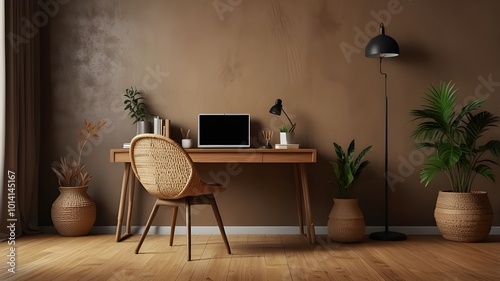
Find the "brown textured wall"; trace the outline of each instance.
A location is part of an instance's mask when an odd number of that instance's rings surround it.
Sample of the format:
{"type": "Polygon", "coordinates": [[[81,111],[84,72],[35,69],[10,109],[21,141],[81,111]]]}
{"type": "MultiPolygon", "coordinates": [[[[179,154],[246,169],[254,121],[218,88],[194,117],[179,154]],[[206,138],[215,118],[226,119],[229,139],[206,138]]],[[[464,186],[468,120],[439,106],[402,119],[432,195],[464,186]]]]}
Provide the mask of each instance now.
{"type": "MultiPolygon", "coordinates": [[[[433,212],[437,191],[448,185],[442,175],[426,189],[419,183],[418,174],[423,152],[415,149],[409,136],[414,127],[408,111],[418,107],[429,83],[452,80],[456,82],[464,100],[475,95],[488,99],[485,108],[499,115],[500,55],[499,17],[500,1],[445,1],[251,0],[121,1],[73,0],[62,6],[42,33],[44,64],[43,137],[45,148],[41,156],[40,225],[50,225],[50,207],[58,193],[55,177],[49,168],[52,161],[75,150],[78,131],[85,117],[93,121],[104,117],[110,124],[102,136],[84,151],[86,167],[94,175],[88,192],[98,205],[98,225],[115,225],[123,165],[109,163],[109,149],[119,147],[134,135],[134,126],[123,110],[123,93],[127,87],[136,86],[143,92],[152,113],[171,119],[173,138],[180,140],[179,127],[196,130],[198,113],[250,113],[256,145],[264,143],[256,132],[266,128],[275,130],[287,120],[267,113],[277,97],[282,99],[287,112],[297,124],[296,137],[301,146],[318,148],[318,163],[308,166],[313,220],[316,225],[325,225],[332,205],[333,189],[330,181],[334,178],[327,162],[334,157],[332,141],[346,145],[354,137],[359,147],[374,145],[368,158],[371,162],[358,187],[361,208],[365,215],[367,225],[383,225],[384,109],[383,77],[379,73],[378,60],[365,58],[363,52],[366,41],[378,32],[378,21],[385,20],[387,33],[400,43],[401,57],[384,60],[384,70],[389,74],[390,126],[389,131],[391,186],[390,199],[391,225],[434,225],[433,212]]],[[[291,167],[276,165],[259,166],[241,164],[241,173],[229,178],[228,190],[217,199],[226,225],[297,225],[293,175],[291,167]]],[[[137,192],[133,225],[144,225],[154,200],[141,189],[137,192]]],[[[500,225],[500,190],[497,185],[480,179],[476,188],[488,191],[495,211],[494,225],[500,225]]],[[[225,165],[199,165],[200,172],[209,180],[225,171],[225,165]]],[[[199,208],[194,224],[214,224],[211,213],[199,208]]],[[[156,223],[165,224],[170,218],[160,216],[156,223]]],[[[496,129],[490,135],[500,139],[500,131],[496,129]]]]}

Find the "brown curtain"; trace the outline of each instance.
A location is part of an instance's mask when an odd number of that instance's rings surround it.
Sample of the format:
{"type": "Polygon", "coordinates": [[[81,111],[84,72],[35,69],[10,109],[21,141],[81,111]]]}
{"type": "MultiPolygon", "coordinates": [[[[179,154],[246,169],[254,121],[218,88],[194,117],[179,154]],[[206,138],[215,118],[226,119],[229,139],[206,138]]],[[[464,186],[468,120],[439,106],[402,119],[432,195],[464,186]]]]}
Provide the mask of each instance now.
{"type": "Polygon", "coordinates": [[[34,0],[5,0],[5,10],[6,78],[5,146],[4,179],[0,204],[1,215],[0,224],[0,232],[4,235],[10,235],[6,224],[12,223],[12,208],[15,204],[15,228],[16,236],[38,232],[37,223],[38,177],[39,147],[40,91],[39,69],[40,65],[39,50],[39,36],[40,28],[43,28],[44,18],[40,17],[41,13],[37,13],[38,2],[34,0]],[[7,183],[9,170],[11,176],[15,173],[15,197],[10,196],[7,183]]]}

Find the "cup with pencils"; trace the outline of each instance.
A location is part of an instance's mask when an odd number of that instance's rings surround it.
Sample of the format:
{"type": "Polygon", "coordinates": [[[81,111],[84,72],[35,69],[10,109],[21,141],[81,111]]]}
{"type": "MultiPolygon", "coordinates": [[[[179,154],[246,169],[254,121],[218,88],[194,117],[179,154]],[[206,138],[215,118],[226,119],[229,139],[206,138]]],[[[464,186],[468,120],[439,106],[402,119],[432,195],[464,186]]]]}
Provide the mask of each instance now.
{"type": "Polygon", "coordinates": [[[188,136],[190,136],[190,130],[184,131],[183,128],[180,128],[181,133],[182,137],[181,144],[183,148],[187,149],[192,147],[193,143],[192,139],[188,136]]]}

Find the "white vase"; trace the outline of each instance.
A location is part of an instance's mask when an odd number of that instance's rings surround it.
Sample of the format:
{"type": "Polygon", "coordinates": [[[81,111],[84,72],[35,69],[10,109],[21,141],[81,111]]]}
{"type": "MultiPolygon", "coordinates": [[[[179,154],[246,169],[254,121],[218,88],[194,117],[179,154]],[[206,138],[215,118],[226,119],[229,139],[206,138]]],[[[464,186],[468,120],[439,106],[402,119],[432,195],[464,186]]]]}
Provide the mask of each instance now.
{"type": "Polygon", "coordinates": [[[139,121],[135,124],[137,124],[137,129],[136,133],[137,135],[147,133],[151,133],[151,126],[150,122],[146,121],[139,121]]]}
{"type": "Polygon", "coordinates": [[[292,133],[288,132],[280,132],[280,144],[293,144],[293,137],[292,133]]]}

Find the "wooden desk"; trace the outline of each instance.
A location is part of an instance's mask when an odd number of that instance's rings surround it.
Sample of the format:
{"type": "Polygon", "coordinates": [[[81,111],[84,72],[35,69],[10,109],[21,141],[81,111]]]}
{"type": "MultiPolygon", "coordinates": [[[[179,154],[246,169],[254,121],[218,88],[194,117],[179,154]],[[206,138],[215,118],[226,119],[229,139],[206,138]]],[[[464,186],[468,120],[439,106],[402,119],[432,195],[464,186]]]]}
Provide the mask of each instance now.
{"type": "MultiPolygon", "coordinates": [[[[194,163],[283,163],[294,164],[295,181],[297,198],[297,204],[300,233],[304,236],[304,223],[303,213],[305,214],[306,226],[306,236],[311,244],[316,244],[315,230],[311,218],[309,191],[305,163],[316,163],[316,149],[185,149],[194,163]]],[[[130,227],[133,204],[135,176],[131,169],[129,149],[110,149],[110,162],[120,162],[124,163],[124,169],[118,216],[116,236],[117,243],[131,234],[130,227]],[[127,193],[128,191],[128,202],[125,234],[121,235],[127,193]]]]}

